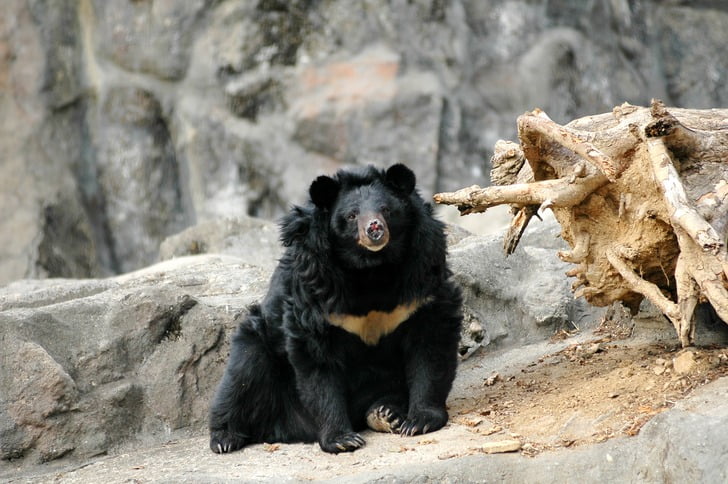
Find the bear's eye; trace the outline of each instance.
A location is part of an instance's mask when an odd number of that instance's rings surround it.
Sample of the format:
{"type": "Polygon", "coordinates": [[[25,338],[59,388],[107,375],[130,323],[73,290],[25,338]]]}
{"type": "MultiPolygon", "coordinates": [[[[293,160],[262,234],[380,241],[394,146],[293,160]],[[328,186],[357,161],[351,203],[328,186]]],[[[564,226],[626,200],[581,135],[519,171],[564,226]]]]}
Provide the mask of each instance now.
{"type": "Polygon", "coordinates": [[[349,221],[353,221],[356,220],[357,216],[356,212],[351,212],[346,215],[346,219],[349,221]]]}
{"type": "Polygon", "coordinates": [[[389,207],[386,206],[382,206],[380,209],[380,213],[384,216],[386,217],[390,215],[391,211],[389,207]]]}

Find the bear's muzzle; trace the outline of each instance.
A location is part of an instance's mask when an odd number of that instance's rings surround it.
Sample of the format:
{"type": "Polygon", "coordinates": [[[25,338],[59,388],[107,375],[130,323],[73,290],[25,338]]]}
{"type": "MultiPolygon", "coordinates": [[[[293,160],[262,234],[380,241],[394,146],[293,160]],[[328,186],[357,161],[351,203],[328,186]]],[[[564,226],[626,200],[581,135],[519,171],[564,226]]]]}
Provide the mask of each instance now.
{"type": "Polygon", "coordinates": [[[389,241],[389,233],[387,225],[382,217],[375,215],[369,215],[361,214],[360,218],[358,234],[358,243],[362,246],[371,251],[378,251],[384,248],[389,241]]]}

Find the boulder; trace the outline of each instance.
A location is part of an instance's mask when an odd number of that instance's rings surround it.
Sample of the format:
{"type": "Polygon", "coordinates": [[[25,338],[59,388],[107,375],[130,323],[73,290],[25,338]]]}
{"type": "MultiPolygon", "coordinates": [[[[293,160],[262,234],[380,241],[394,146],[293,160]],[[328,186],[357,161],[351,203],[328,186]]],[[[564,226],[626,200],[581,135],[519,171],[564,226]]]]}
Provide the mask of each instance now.
{"type": "Polygon", "coordinates": [[[239,217],[207,221],[189,228],[164,240],[160,248],[160,259],[165,260],[188,255],[193,255],[206,253],[231,255],[239,258],[247,264],[264,268],[272,273],[278,259],[282,253],[282,247],[279,241],[279,233],[277,225],[269,221],[251,217],[239,217]]]}
{"type": "Polygon", "coordinates": [[[265,292],[269,272],[230,256],[201,255],[170,260],[140,271],[110,279],[68,280],[25,280],[10,284],[0,290],[0,343],[4,349],[0,357],[0,458],[43,462],[64,456],[85,457],[107,453],[122,443],[139,439],[158,441],[181,429],[200,431],[206,424],[208,402],[224,368],[229,336],[235,326],[235,319],[265,292]]]}
{"type": "Polygon", "coordinates": [[[571,289],[571,282],[564,274],[571,267],[556,256],[556,249],[565,249],[568,245],[558,237],[561,230],[552,215],[547,212],[542,223],[534,220],[513,255],[505,257],[503,249],[503,234],[498,234],[467,237],[450,247],[450,263],[456,279],[464,289],[465,313],[467,322],[475,321],[485,332],[473,341],[469,341],[467,333],[463,343],[470,349],[491,344],[490,348],[527,344],[547,339],[560,330],[572,332],[593,327],[604,310],[590,306],[582,299],[575,299],[571,289]]]}

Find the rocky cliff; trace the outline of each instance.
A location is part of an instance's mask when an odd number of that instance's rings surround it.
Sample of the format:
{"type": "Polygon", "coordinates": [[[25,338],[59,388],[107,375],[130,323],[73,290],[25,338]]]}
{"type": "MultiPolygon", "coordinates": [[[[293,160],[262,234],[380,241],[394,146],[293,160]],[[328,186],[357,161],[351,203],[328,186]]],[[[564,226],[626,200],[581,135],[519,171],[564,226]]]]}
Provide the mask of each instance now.
{"type": "Polygon", "coordinates": [[[212,218],[245,215],[277,217],[290,201],[299,201],[312,174],[331,171],[344,164],[405,162],[415,168],[425,194],[486,180],[491,147],[498,138],[514,138],[514,116],[538,106],[558,121],[607,110],[623,101],[641,105],[658,96],[669,105],[706,108],[725,105],[728,100],[725,57],[717,55],[728,42],[728,6],[716,1],[440,0],[343,2],[328,0],[197,0],[193,1],[7,0],[0,21],[0,129],[0,207],[0,283],[26,277],[87,277],[126,272],[157,261],[159,242],[184,228],[212,218]]]}

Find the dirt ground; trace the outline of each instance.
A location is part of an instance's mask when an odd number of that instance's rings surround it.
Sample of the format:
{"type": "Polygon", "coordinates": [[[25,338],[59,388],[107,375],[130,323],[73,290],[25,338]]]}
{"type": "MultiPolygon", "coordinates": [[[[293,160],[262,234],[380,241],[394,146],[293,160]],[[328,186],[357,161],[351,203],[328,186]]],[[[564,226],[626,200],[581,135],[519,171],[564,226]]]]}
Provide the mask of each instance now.
{"type": "MultiPolygon", "coordinates": [[[[495,371],[482,376],[481,391],[469,391],[467,396],[454,399],[451,404],[452,421],[464,425],[473,433],[511,438],[522,441],[521,454],[534,455],[544,451],[604,441],[617,436],[635,436],[652,417],[670,408],[678,401],[688,396],[696,388],[728,374],[728,349],[724,345],[700,346],[682,349],[675,338],[671,340],[641,342],[633,337],[634,321],[605,317],[590,338],[549,353],[503,375],[495,371]]],[[[562,333],[554,336],[553,340],[567,340],[573,335],[562,333]]]]}

